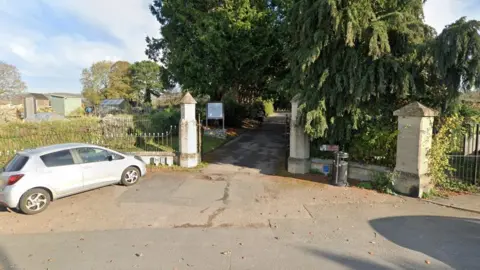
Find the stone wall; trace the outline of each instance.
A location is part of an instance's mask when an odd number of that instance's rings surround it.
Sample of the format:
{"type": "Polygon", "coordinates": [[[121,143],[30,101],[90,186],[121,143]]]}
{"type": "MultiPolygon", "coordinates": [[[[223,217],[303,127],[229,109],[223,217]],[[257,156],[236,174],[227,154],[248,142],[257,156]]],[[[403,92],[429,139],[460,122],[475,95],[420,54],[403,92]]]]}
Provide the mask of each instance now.
{"type": "MultiPolygon", "coordinates": [[[[362,181],[372,181],[372,175],[377,172],[383,173],[392,172],[392,170],[382,166],[362,164],[354,162],[348,162],[348,179],[362,181]]],[[[322,173],[324,170],[324,166],[328,166],[329,175],[333,172],[333,160],[327,159],[323,159],[311,158],[311,171],[318,173],[322,173]]]]}

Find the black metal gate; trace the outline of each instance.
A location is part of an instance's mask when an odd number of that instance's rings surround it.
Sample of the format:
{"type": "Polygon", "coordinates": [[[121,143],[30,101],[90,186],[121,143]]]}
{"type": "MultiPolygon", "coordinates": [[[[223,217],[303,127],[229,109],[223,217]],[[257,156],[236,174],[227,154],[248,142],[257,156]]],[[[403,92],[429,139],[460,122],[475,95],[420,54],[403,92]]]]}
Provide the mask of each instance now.
{"type": "Polygon", "coordinates": [[[470,184],[479,184],[480,165],[479,140],[480,128],[480,124],[476,123],[465,128],[467,131],[463,138],[462,144],[460,147],[461,151],[454,152],[449,155],[449,164],[455,170],[449,172],[451,179],[463,182],[470,184]]]}

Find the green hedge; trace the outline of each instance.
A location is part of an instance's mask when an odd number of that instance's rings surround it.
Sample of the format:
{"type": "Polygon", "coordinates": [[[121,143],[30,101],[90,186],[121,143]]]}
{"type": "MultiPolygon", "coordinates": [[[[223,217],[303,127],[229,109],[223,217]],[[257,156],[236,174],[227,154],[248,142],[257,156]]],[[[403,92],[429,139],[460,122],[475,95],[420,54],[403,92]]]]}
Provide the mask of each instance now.
{"type": "Polygon", "coordinates": [[[350,160],[368,164],[386,166],[392,168],[395,166],[396,158],[396,154],[397,136],[398,132],[396,123],[390,123],[382,121],[375,121],[367,124],[353,136],[352,140],[349,143],[350,146],[348,150],[350,155],[350,160]]]}
{"type": "MultiPolygon", "coordinates": [[[[4,124],[0,126],[0,164],[4,164],[7,161],[14,155],[16,151],[50,145],[64,143],[91,143],[114,149],[118,151],[133,151],[139,149],[152,149],[152,143],[157,148],[161,146],[162,140],[155,136],[161,133],[171,132],[170,126],[178,126],[180,115],[180,111],[173,109],[168,109],[163,111],[154,113],[150,115],[136,116],[127,115],[120,117],[106,118],[86,117],[67,120],[35,122],[20,122],[4,124]]],[[[172,130],[173,134],[177,131],[172,130]]]]}

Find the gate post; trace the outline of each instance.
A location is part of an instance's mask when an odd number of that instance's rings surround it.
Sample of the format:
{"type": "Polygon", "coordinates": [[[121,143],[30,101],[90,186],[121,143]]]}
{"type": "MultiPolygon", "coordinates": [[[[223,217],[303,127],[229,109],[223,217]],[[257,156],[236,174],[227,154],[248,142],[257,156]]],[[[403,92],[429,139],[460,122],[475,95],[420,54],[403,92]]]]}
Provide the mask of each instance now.
{"type": "Polygon", "coordinates": [[[306,134],[302,125],[298,125],[297,120],[299,102],[300,96],[296,95],[291,102],[291,108],[290,131],[290,151],[288,161],[288,172],[296,174],[304,174],[310,172],[310,141],[308,135],[306,134]]]}
{"type": "Polygon", "coordinates": [[[397,172],[398,176],[394,183],[394,189],[400,193],[416,197],[422,197],[423,192],[428,192],[432,187],[432,183],[429,174],[429,163],[427,154],[431,147],[432,141],[433,127],[434,117],[438,115],[437,112],[417,102],[414,102],[392,113],[398,117],[398,130],[396,160],[395,172],[397,172]]]}
{"type": "Polygon", "coordinates": [[[187,92],[180,102],[181,104],[181,118],[179,126],[180,127],[179,134],[179,153],[180,151],[179,162],[181,167],[190,168],[198,166],[198,155],[197,146],[198,142],[197,133],[197,123],[195,117],[195,112],[196,102],[189,92],[187,92]]]}

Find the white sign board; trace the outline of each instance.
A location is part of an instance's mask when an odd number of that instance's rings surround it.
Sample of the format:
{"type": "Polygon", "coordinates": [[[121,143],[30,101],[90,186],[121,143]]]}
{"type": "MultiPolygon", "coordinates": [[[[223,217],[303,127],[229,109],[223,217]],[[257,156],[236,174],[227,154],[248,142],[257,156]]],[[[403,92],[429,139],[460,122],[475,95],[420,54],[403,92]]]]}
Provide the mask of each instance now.
{"type": "Polygon", "coordinates": [[[222,119],[224,118],[223,111],[223,103],[208,103],[207,106],[207,119],[222,119]]]}

